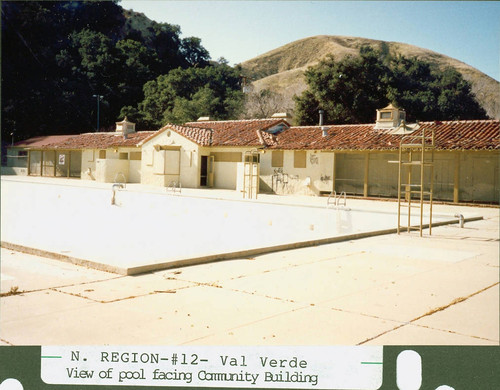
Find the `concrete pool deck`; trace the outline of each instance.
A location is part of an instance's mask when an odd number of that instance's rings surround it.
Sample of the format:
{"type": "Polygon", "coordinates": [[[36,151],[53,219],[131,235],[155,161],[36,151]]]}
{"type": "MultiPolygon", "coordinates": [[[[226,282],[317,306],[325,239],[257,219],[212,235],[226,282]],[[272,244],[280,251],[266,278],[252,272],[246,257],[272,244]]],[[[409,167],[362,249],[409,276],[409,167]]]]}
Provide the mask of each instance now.
{"type": "MultiPolygon", "coordinates": [[[[32,177],[2,177],[2,247],[47,257],[118,274],[130,275],[187,265],[260,255],[265,253],[325,244],[396,232],[396,202],[370,201],[349,198],[347,207],[334,210],[326,208],[328,197],[282,196],[259,194],[258,200],[244,200],[239,192],[227,190],[197,189],[185,189],[180,193],[170,193],[167,189],[128,183],[125,189],[113,193],[111,184],[76,180],[32,177]]],[[[433,226],[458,222],[457,214],[463,215],[466,221],[478,220],[483,216],[473,208],[434,206],[433,226]]],[[[412,224],[418,224],[418,209],[412,212],[412,224]]],[[[428,222],[428,217],[424,217],[424,224],[428,222]]]]}
{"type": "Polygon", "coordinates": [[[218,263],[203,264],[133,276],[121,276],[1,248],[2,293],[8,293],[0,299],[0,344],[7,345],[151,344],[156,345],[413,345],[423,344],[446,345],[499,345],[499,300],[498,215],[468,223],[461,229],[456,225],[438,226],[432,236],[400,235],[393,234],[307,248],[296,249],[218,263]],[[18,294],[7,294],[17,287],[18,294]]]}
{"type": "MultiPolygon", "coordinates": [[[[466,223],[463,228],[456,224],[434,227],[432,236],[419,237],[417,232],[376,236],[311,247],[293,249],[231,260],[152,272],[134,276],[123,276],[1,248],[0,343],[6,345],[122,344],[185,345],[412,345],[424,344],[445,345],[499,345],[499,208],[435,205],[436,212],[480,214],[484,219],[466,223]]],[[[348,205],[376,210],[396,208],[393,202],[348,199],[348,205]]],[[[279,197],[290,203],[324,204],[325,198],[279,197]]],[[[264,195],[257,201],[268,201],[264,195]]],[[[215,191],[199,192],[200,196],[215,191]]],[[[227,192],[221,191],[216,196],[222,196],[227,192]]]]}

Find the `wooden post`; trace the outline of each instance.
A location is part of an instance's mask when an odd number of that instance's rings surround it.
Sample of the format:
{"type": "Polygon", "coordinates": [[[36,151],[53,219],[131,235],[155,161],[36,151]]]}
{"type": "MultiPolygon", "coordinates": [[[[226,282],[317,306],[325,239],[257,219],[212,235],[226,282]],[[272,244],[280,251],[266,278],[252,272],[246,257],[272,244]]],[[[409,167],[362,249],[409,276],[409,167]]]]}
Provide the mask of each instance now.
{"type": "Polygon", "coordinates": [[[53,175],[54,177],[58,176],[56,175],[57,171],[57,152],[58,151],[54,150],[54,158],[53,165],[54,163],[53,175]]]}
{"type": "Polygon", "coordinates": [[[455,154],[454,175],[454,181],[453,198],[453,202],[458,204],[459,200],[459,184],[460,180],[459,176],[460,160],[460,153],[456,152],[455,154]]]}
{"type": "Polygon", "coordinates": [[[31,152],[32,151],[28,150],[27,161],[27,176],[31,175],[30,174],[31,158],[31,152]]]}
{"type": "Polygon", "coordinates": [[[333,155],[333,163],[332,180],[332,193],[335,192],[336,188],[335,189],[336,175],[336,152],[334,152],[333,155]]]}
{"type": "Polygon", "coordinates": [[[67,161],[67,178],[71,177],[70,176],[70,172],[71,158],[71,151],[67,151],[68,158],[67,161]]]}
{"type": "Polygon", "coordinates": [[[44,169],[43,162],[44,152],[45,151],[41,150],[41,156],[40,165],[41,171],[40,176],[43,176],[43,167],[44,169]]]}
{"type": "Polygon", "coordinates": [[[364,177],[364,188],[363,195],[365,198],[368,197],[368,185],[369,165],[369,152],[366,152],[365,157],[364,177]]]}

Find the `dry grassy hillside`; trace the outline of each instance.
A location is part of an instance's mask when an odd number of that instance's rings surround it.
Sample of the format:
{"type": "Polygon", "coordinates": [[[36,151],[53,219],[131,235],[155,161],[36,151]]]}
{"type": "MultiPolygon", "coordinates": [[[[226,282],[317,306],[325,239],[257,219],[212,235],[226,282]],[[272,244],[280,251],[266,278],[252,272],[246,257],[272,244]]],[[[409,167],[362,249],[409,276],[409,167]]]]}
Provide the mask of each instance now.
{"type": "Polygon", "coordinates": [[[301,93],[306,87],[302,72],[308,67],[316,64],[323,58],[329,54],[333,54],[337,60],[347,55],[357,55],[361,46],[368,45],[376,49],[387,51],[392,55],[400,54],[406,57],[415,57],[428,62],[441,69],[450,66],[458,70],[472,85],[472,89],[478,100],[490,117],[500,118],[500,83],[476,69],[464,63],[450,57],[425,49],[402,43],[381,41],[362,38],[335,36],[315,36],[293,42],[242,63],[243,68],[249,76],[253,78],[255,90],[266,88],[284,94],[290,108],[293,107],[292,95],[301,93]]]}

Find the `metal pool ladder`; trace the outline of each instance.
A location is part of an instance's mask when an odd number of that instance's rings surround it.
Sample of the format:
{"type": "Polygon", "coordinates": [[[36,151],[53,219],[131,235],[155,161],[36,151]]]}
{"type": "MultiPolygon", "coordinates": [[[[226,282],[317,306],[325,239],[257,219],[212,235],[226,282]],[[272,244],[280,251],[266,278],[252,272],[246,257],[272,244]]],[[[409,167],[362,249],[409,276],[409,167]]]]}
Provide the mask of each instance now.
{"type": "Polygon", "coordinates": [[[346,193],[347,192],[343,191],[337,196],[337,195],[336,191],[333,191],[329,196],[327,200],[327,208],[331,208],[329,207],[333,206],[337,207],[342,205],[346,207],[346,193]]]}
{"type": "Polygon", "coordinates": [[[424,208],[424,201],[427,201],[429,205],[429,235],[432,235],[432,217],[433,195],[434,165],[435,135],[433,130],[429,130],[422,128],[418,135],[409,135],[402,137],[399,147],[399,157],[398,161],[388,161],[391,163],[398,163],[398,220],[397,233],[400,234],[401,228],[405,228],[409,232],[417,229],[422,237],[424,208]],[[420,218],[418,226],[411,226],[411,208],[420,208],[420,218]],[[407,225],[401,225],[401,211],[402,207],[407,207],[407,225]]]}
{"type": "Polygon", "coordinates": [[[168,188],[167,186],[167,192],[171,192],[175,194],[177,192],[179,192],[180,195],[182,189],[181,182],[171,181],[169,184],[168,188]]]}

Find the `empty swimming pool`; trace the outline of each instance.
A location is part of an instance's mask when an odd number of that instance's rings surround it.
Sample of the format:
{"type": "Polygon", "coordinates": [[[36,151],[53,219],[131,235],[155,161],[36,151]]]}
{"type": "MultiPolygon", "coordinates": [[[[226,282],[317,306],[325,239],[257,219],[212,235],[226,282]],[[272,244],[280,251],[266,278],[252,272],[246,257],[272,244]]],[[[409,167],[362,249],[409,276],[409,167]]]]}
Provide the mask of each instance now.
{"type": "MultiPolygon", "coordinates": [[[[68,180],[55,183],[2,179],[2,242],[53,253],[68,259],[77,259],[89,261],[90,265],[120,273],[136,273],[185,263],[207,261],[254,254],[261,252],[324,243],[394,230],[396,226],[396,213],[312,207],[304,207],[237,200],[210,199],[126,189],[116,191],[113,206],[111,185],[88,185],[68,180]]],[[[438,222],[453,219],[445,215],[433,215],[433,221],[438,222]]]]}

